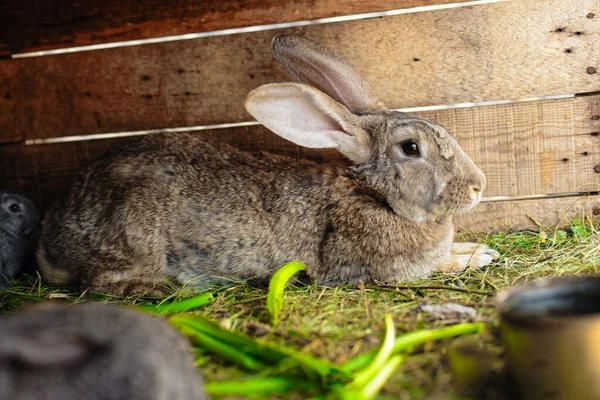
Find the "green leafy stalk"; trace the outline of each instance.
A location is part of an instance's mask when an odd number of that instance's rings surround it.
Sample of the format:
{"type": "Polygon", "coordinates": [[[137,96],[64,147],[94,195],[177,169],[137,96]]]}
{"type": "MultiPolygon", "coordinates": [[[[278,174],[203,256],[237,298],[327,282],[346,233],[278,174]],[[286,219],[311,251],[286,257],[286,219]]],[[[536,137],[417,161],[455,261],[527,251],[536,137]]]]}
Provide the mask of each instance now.
{"type": "Polygon", "coordinates": [[[349,379],[349,375],[340,370],[337,366],[324,359],[314,357],[287,347],[271,344],[270,347],[274,350],[278,351],[287,357],[282,364],[290,366],[300,366],[308,376],[316,375],[324,381],[339,380],[346,381],[349,379]]]}
{"type": "Polygon", "coordinates": [[[373,399],[379,392],[385,383],[391,375],[397,368],[407,357],[403,355],[396,355],[387,361],[372,379],[365,386],[362,391],[362,398],[367,399],[373,399]]]}
{"type": "Polygon", "coordinates": [[[271,318],[271,325],[275,326],[278,322],[279,312],[280,314],[283,304],[283,295],[284,289],[288,281],[298,272],[306,270],[306,266],[300,261],[293,261],[286,264],[279,269],[272,277],[270,281],[268,294],[267,297],[267,308],[271,318]]]}
{"type": "Polygon", "coordinates": [[[257,372],[266,369],[265,365],[259,361],[233,347],[227,345],[206,335],[197,332],[187,327],[184,326],[179,328],[183,334],[191,338],[194,342],[196,344],[208,350],[222,358],[230,361],[248,370],[257,372]]]}
{"type": "MultiPolygon", "coordinates": [[[[395,341],[392,353],[395,354],[423,344],[430,341],[434,341],[465,334],[478,333],[482,331],[484,327],[483,323],[462,323],[447,327],[429,330],[420,330],[411,332],[398,337],[395,341]]],[[[361,369],[370,363],[376,357],[376,351],[371,351],[360,355],[350,360],[341,366],[341,370],[347,373],[361,369]]]]}
{"type": "Polygon", "coordinates": [[[349,386],[357,388],[364,388],[373,378],[378,372],[388,361],[394,348],[395,332],[395,328],[390,314],[385,316],[386,331],[384,339],[382,344],[370,363],[361,371],[356,373],[354,380],[349,386]]]}
{"type": "Polygon", "coordinates": [[[156,314],[173,314],[185,312],[196,308],[201,307],[214,301],[214,296],[210,293],[205,293],[205,294],[180,301],[167,303],[162,303],[155,305],[140,305],[136,307],[143,311],[156,314]]]}
{"type": "Polygon", "coordinates": [[[342,400],[360,400],[371,399],[376,395],[392,373],[403,360],[403,356],[396,356],[390,359],[394,349],[395,335],[395,329],[391,315],[386,315],[385,320],[386,330],[384,339],[382,344],[370,363],[362,370],[355,374],[355,379],[349,384],[333,392],[342,400]]]}
{"type": "Polygon", "coordinates": [[[269,377],[265,378],[239,381],[221,382],[209,382],[205,383],[205,389],[208,394],[212,396],[241,396],[275,394],[284,394],[296,390],[309,390],[318,389],[319,385],[315,382],[300,380],[296,377],[269,377]]]}
{"type": "MultiPolygon", "coordinates": [[[[313,357],[286,347],[272,344],[267,345],[240,334],[225,330],[198,316],[192,317],[178,315],[171,317],[171,323],[176,327],[181,330],[183,334],[191,338],[194,343],[204,347],[199,338],[207,336],[231,348],[235,349],[237,353],[243,353],[268,365],[278,365],[290,368],[299,367],[303,369],[308,376],[317,376],[323,380],[328,380],[333,377],[340,379],[348,378],[346,374],[342,373],[335,365],[325,360],[313,357]]],[[[212,347],[205,347],[210,351],[212,347]]]]}
{"type": "Polygon", "coordinates": [[[175,327],[180,329],[186,327],[198,333],[209,336],[255,358],[259,358],[272,364],[278,362],[287,357],[287,356],[266,346],[262,345],[249,337],[223,329],[202,317],[194,316],[176,315],[170,318],[170,321],[175,327]]]}

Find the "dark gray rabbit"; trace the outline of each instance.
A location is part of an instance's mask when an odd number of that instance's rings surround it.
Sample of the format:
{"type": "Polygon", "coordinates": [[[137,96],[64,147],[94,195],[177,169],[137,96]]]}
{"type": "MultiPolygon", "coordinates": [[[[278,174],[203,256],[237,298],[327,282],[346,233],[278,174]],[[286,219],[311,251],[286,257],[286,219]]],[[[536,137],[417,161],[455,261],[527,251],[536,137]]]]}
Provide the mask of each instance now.
{"type": "Polygon", "coordinates": [[[25,264],[30,263],[34,260],[34,247],[38,238],[38,233],[40,225],[40,217],[38,211],[30,200],[11,191],[0,191],[0,290],[5,289],[9,286],[9,278],[18,275],[21,271],[25,264]]]}
{"type": "Polygon", "coordinates": [[[313,41],[295,36],[276,37],[272,45],[277,59],[304,83],[266,84],[247,95],[246,108],[254,117],[278,135],[303,147],[336,149],[351,161],[351,166],[323,165],[264,153],[258,157],[229,146],[210,143],[196,135],[150,135],[124,145],[107,158],[89,167],[76,182],[67,197],[47,214],[38,256],[42,276],[51,283],[78,285],[81,289],[119,294],[150,291],[165,280],[202,283],[217,278],[268,278],[280,265],[295,259],[306,262],[309,276],[317,282],[329,285],[355,284],[359,282],[399,282],[424,277],[437,270],[456,271],[487,265],[499,253],[476,243],[453,243],[453,214],[471,209],[478,203],[486,184],[484,175],[445,129],[434,122],[387,109],[378,99],[370,85],[336,54],[313,41]]]}
{"type": "Polygon", "coordinates": [[[0,317],[0,400],[176,400],[197,400],[206,399],[201,378],[194,366],[189,344],[175,329],[159,318],[131,310],[90,303],[63,307],[43,305],[8,316],[0,317]]]}

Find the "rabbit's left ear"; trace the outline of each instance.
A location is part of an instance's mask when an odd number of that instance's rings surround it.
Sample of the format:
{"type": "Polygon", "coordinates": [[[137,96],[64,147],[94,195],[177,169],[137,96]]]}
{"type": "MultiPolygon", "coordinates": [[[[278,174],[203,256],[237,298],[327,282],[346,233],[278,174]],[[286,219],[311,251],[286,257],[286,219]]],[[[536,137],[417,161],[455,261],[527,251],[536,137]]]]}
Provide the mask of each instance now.
{"type": "Polygon", "coordinates": [[[38,331],[25,335],[21,335],[17,337],[3,337],[0,341],[0,359],[9,359],[19,363],[33,367],[56,367],[70,365],[74,365],[85,360],[105,345],[91,338],[77,334],[62,332],[44,332],[38,331]]]}
{"type": "Polygon", "coordinates": [[[351,160],[357,163],[366,161],[370,154],[370,143],[369,136],[360,125],[359,117],[353,114],[344,106],[318,90],[306,85],[291,83],[264,85],[252,91],[248,96],[245,103],[247,111],[265,126],[280,136],[300,146],[311,148],[334,148],[351,160]]]}
{"type": "Polygon", "coordinates": [[[274,37],[272,44],[273,51],[276,59],[302,82],[318,89],[344,105],[352,112],[381,111],[387,109],[377,96],[369,83],[365,80],[344,60],[338,55],[321,44],[302,37],[290,35],[284,35],[274,37]]]}

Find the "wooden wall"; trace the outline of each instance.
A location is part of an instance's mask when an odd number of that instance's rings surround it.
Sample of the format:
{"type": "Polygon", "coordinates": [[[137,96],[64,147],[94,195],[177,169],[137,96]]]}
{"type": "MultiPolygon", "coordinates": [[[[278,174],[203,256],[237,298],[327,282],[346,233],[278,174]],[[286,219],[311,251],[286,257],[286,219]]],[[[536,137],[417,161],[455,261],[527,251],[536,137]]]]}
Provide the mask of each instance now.
{"type": "MultiPolygon", "coordinates": [[[[242,104],[247,92],[262,84],[292,80],[270,55],[270,38],[279,33],[303,34],[336,50],[372,84],[389,107],[400,108],[511,100],[510,104],[478,105],[417,112],[446,126],[487,175],[489,184],[485,196],[507,196],[516,200],[484,204],[459,219],[459,231],[480,231],[555,225],[585,215],[600,219],[600,196],[574,196],[557,199],[517,200],[538,195],[598,191],[600,187],[600,93],[600,15],[599,0],[516,0],[407,13],[295,27],[35,57],[11,58],[22,53],[235,28],[434,5],[461,5],[455,0],[340,0],[130,1],[6,0],[0,7],[0,149],[0,187],[22,191],[44,209],[67,189],[77,170],[102,156],[104,150],[123,139],[85,140],[88,135],[251,121],[242,104]],[[67,138],[83,136],[78,142],[31,145],[40,139],[67,138]],[[520,100],[550,96],[564,97],[531,101],[520,100]]],[[[197,132],[254,151],[265,150],[326,162],[341,159],[335,152],[302,149],[280,139],[259,125],[197,132]]]]}

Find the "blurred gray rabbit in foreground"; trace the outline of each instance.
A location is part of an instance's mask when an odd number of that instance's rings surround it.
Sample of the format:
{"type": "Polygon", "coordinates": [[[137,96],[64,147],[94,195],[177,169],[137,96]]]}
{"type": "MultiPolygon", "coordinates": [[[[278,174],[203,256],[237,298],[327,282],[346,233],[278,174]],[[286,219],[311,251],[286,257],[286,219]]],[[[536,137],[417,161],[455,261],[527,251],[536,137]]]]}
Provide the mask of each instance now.
{"type": "Polygon", "coordinates": [[[370,85],[337,55],[315,42],[296,36],[279,36],[273,42],[275,57],[304,83],[267,84],[249,93],[245,108],[271,131],[303,147],[336,149],[351,161],[351,166],[325,165],[265,153],[255,156],[226,145],[215,144],[189,134],[147,136],[131,142],[86,170],[74,185],[67,197],[53,208],[46,218],[38,259],[43,278],[54,284],[76,284],[91,291],[121,294],[150,291],[165,278],[200,283],[219,278],[267,278],[281,265],[296,258],[306,263],[309,276],[318,283],[329,285],[404,281],[427,276],[435,270],[456,271],[488,264],[499,254],[483,245],[471,243],[453,244],[452,214],[470,209],[477,204],[486,185],[485,177],[444,128],[428,120],[389,110],[376,98],[370,85]]]}
{"type": "Polygon", "coordinates": [[[32,400],[36,399],[55,400],[160,400],[193,400],[206,399],[201,378],[194,366],[189,344],[174,328],[158,318],[135,311],[96,304],[89,303],[67,307],[42,305],[8,316],[0,317],[0,400],[32,400]]]}
{"type": "Polygon", "coordinates": [[[11,191],[0,191],[0,290],[6,289],[9,285],[9,278],[17,275],[21,272],[24,265],[34,260],[34,249],[38,236],[40,224],[40,217],[38,211],[30,200],[11,191]]]}

